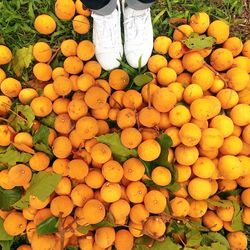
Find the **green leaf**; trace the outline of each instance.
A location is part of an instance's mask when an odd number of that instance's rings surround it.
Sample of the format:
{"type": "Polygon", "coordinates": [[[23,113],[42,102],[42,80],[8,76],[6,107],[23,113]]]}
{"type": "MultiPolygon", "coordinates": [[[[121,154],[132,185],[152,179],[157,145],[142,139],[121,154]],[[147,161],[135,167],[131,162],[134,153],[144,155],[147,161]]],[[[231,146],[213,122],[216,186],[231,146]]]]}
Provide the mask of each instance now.
{"type": "Polygon", "coordinates": [[[46,145],[42,143],[37,143],[34,145],[34,149],[37,151],[46,153],[50,158],[51,160],[54,156],[53,153],[50,147],[48,146],[50,145],[46,145]]]}
{"type": "Polygon", "coordinates": [[[222,199],[226,199],[227,197],[232,195],[233,196],[240,194],[242,191],[243,190],[239,188],[239,189],[232,190],[228,191],[223,191],[225,192],[218,193],[218,196],[222,199]]]}
{"type": "Polygon", "coordinates": [[[159,241],[155,241],[152,247],[152,248],[149,249],[153,250],[180,250],[182,248],[181,245],[174,243],[172,239],[169,237],[167,237],[164,241],[160,242],[159,241]]]}
{"type": "Polygon", "coordinates": [[[154,161],[154,164],[158,166],[163,166],[169,168],[171,164],[168,161],[168,150],[173,144],[171,137],[164,133],[160,133],[162,134],[157,138],[157,140],[161,147],[161,153],[159,157],[154,161]]]}
{"type": "Polygon", "coordinates": [[[31,154],[26,153],[17,151],[17,150],[10,146],[11,147],[8,147],[6,152],[2,154],[0,154],[0,160],[1,164],[5,164],[6,166],[11,167],[17,164],[18,163],[25,163],[29,162],[29,161],[32,156],[31,154]]]}
{"type": "Polygon", "coordinates": [[[149,73],[146,73],[138,75],[134,78],[133,82],[134,80],[135,85],[140,86],[138,87],[142,87],[153,80],[153,76],[149,73]]]}
{"type": "Polygon", "coordinates": [[[36,231],[39,236],[43,235],[50,234],[54,233],[58,231],[58,224],[59,218],[52,216],[48,218],[42,222],[38,225],[36,227],[36,231]]]}
{"type": "Polygon", "coordinates": [[[29,68],[29,67],[32,62],[33,58],[33,54],[32,49],[33,51],[33,46],[31,45],[27,46],[29,47],[25,47],[16,50],[12,64],[13,70],[18,77],[20,77],[22,74],[23,70],[29,68]]]}
{"type": "Polygon", "coordinates": [[[121,162],[123,162],[127,160],[128,158],[133,157],[137,157],[137,151],[134,149],[129,149],[123,146],[123,145],[121,142],[120,137],[118,133],[112,133],[110,134],[102,135],[96,138],[98,142],[100,142],[108,145],[110,148],[115,159],[121,162]]]}
{"type": "Polygon", "coordinates": [[[66,250],[78,250],[80,248],[77,246],[67,246],[66,250]]]}
{"type": "Polygon", "coordinates": [[[232,202],[229,200],[218,200],[208,199],[207,202],[211,205],[218,207],[227,208],[231,206],[232,206],[232,202]]]}
{"type": "Polygon", "coordinates": [[[208,37],[205,35],[199,35],[198,33],[192,32],[190,36],[183,41],[184,44],[190,49],[197,49],[212,48],[216,41],[217,40],[213,37],[208,37]]]}
{"type": "Polygon", "coordinates": [[[12,247],[13,241],[11,240],[7,241],[0,241],[0,245],[2,250],[11,250],[11,245],[12,247]]]}
{"type": "Polygon", "coordinates": [[[211,240],[216,243],[217,242],[227,247],[226,248],[226,249],[231,247],[229,245],[229,244],[227,240],[224,236],[219,233],[211,232],[209,232],[206,236],[211,240]]]}
{"type": "Polygon", "coordinates": [[[211,248],[213,250],[228,250],[231,248],[229,247],[228,247],[218,242],[214,242],[216,243],[212,243],[211,248]]]}
{"type": "Polygon", "coordinates": [[[34,134],[33,138],[33,142],[34,144],[39,143],[48,144],[48,139],[50,132],[48,127],[44,125],[42,125],[38,128],[40,129],[34,134]]]}
{"type": "Polygon", "coordinates": [[[55,174],[56,173],[51,173],[44,171],[40,171],[39,173],[33,174],[33,176],[29,187],[26,191],[25,195],[17,202],[13,205],[16,209],[20,209],[27,208],[29,204],[29,199],[32,194],[42,201],[46,200],[54,191],[58,184],[61,179],[61,175],[55,174]]]}
{"type": "Polygon", "coordinates": [[[45,117],[40,119],[40,122],[46,126],[51,127],[49,128],[54,128],[55,118],[56,120],[57,115],[53,112],[52,112],[47,116],[45,117]]]}
{"type": "Polygon", "coordinates": [[[8,210],[12,209],[12,205],[16,202],[21,198],[21,193],[22,195],[21,189],[16,187],[10,190],[6,190],[1,187],[0,188],[0,209],[3,210],[8,210]]]}
{"type": "Polygon", "coordinates": [[[186,235],[187,242],[186,245],[190,247],[195,247],[199,246],[202,240],[202,236],[200,232],[197,230],[193,230],[189,232],[186,235]]]}
{"type": "Polygon", "coordinates": [[[197,221],[198,222],[194,221],[188,221],[190,222],[185,222],[185,226],[190,230],[198,230],[202,232],[208,232],[209,230],[205,227],[203,226],[201,222],[197,221]]]}
{"type": "Polygon", "coordinates": [[[35,116],[30,106],[17,104],[14,108],[14,111],[24,118],[27,121],[25,121],[19,117],[14,114],[11,115],[9,119],[10,119],[10,125],[14,128],[16,132],[23,131],[28,132],[30,131],[33,124],[33,122],[35,118],[35,116]]]}
{"type": "Polygon", "coordinates": [[[9,241],[13,239],[13,236],[8,235],[5,230],[3,226],[4,221],[0,216],[0,241],[9,241]]]}
{"type": "Polygon", "coordinates": [[[34,149],[40,152],[43,152],[47,154],[50,158],[51,160],[53,157],[53,153],[49,145],[48,144],[48,140],[49,134],[50,132],[48,127],[44,125],[41,125],[38,131],[35,133],[33,137],[34,149]]]}
{"type": "Polygon", "coordinates": [[[147,180],[147,179],[142,182],[144,182],[146,186],[151,187],[155,187],[159,189],[163,188],[168,190],[172,192],[176,192],[177,191],[181,188],[180,184],[176,182],[172,183],[168,184],[170,185],[164,186],[160,186],[156,184],[151,180],[147,180]]]}
{"type": "Polygon", "coordinates": [[[78,231],[83,234],[87,234],[90,230],[94,230],[94,227],[92,225],[82,226],[78,225],[77,227],[77,231],[78,231]]]}
{"type": "Polygon", "coordinates": [[[241,218],[242,211],[238,202],[236,201],[232,201],[234,208],[234,213],[231,225],[234,230],[238,231],[242,231],[244,230],[244,226],[242,220],[242,216],[241,218]]]}
{"type": "Polygon", "coordinates": [[[177,221],[176,220],[172,220],[169,224],[167,228],[167,233],[183,233],[187,230],[186,229],[185,225],[181,223],[177,223],[177,221]]]}

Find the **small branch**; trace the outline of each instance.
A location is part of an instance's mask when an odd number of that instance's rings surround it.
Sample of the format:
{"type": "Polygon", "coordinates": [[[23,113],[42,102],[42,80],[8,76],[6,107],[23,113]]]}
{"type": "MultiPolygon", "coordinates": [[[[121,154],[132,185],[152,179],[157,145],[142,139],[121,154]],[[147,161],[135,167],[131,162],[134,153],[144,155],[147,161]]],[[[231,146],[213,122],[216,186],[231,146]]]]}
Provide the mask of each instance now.
{"type": "Polygon", "coordinates": [[[60,47],[56,49],[55,52],[50,59],[47,64],[49,65],[55,58],[60,51],[62,49],[60,47]]]}
{"type": "Polygon", "coordinates": [[[60,250],[64,250],[64,241],[65,231],[63,227],[62,214],[61,212],[59,215],[59,226],[58,226],[60,237],[60,250]]]}
{"type": "Polygon", "coordinates": [[[229,86],[228,85],[228,80],[224,77],[218,72],[210,65],[204,61],[204,66],[208,68],[217,76],[225,83],[225,87],[229,86]]]}
{"type": "Polygon", "coordinates": [[[169,23],[169,26],[174,29],[179,31],[181,34],[182,32],[182,35],[184,36],[184,40],[185,39],[189,37],[180,29],[176,26],[171,23],[169,23]]]}
{"type": "Polygon", "coordinates": [[[147,93],[148,97],[148,108],[151,109],[151,87],[150,89],[151,83],[148,83],[147,93]]]}
{"type": "Polygon", "coordinates": [[[3,121],[9,124],[10,123],[9,120],[8,120],[4,118],[0,117],[0,121],[3,121]]]}

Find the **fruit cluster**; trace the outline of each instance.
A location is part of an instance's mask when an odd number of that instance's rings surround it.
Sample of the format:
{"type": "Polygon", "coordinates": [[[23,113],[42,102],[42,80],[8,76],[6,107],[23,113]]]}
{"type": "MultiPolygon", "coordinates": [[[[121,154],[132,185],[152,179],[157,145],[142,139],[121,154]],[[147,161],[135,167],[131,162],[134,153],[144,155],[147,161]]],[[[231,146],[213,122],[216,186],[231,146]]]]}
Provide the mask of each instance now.
{"type": "MultiPolygon", "coordinates": [[[[154,54],[150,57],[147,67],[149,72],[139,76],[152,77],[144,84],[134,84],[126,69],[116,69],[104,75],[100,64],[93,59],[95,51],[93,43],[89,40],[77,41],[70,39],[63,41],[60,46],[60,53],[65,57],[62,66],[52,67],[51,63],[54,59],[53,50],[47,42],[38,41],[33,47],[33,56],[36,62],[33,68],[34,79],[28,83],[22,83],[17,79],[7,76],[4,70],[0,68],[0,192],[9,204],[1,207],[0,215],[4,232],[10,237],[27,234],[30,245],[19,246],[18,250],[55,250],[77,245],[82,250],[112,249],[113,244],[117,250],[132,250],[143,235],[152,238],[157,243],[170,236],[173,244],[188,245],[188,237],[183,231],[171,232],[172,223],[196,223],[212,232],[220,232],[223,228],[231,249],[244,250],[247,246],[247,237],[243,230],[243,224],[250,225],[250,40],[243,43],[238,37],[229,37],[229,27],[225,22],[218,20],[211,22],[209,16],[202,12],[193,15],[188,23],[174,28],[173,39],[165,36],[156,37],[154,44],[154,54]],[[216,45],[210,48],[188,48],[185,43],[194,33],[199,40],[202,33],[214,38],[216,45]]],[[[74,31],[80,34],[88,33],[90,26],[88,18],[90,11],[83,8],[81,1],[56,0],[55,13],[60,20],[72,20],[74,31]]],[[[55,31],[56,23],[50,15],[40,15],[35,20],[34,27],[41,34],[47,36],[55,31]]],[[[4,45],[0,45],[0,65],[8,64],[12,59],[12,52],[4,45]]],[[[139,249],[151,249],[148,245],[139,249]]],[[[198,245],[194,245],[195,249],[200,249],[198,245]]]]}

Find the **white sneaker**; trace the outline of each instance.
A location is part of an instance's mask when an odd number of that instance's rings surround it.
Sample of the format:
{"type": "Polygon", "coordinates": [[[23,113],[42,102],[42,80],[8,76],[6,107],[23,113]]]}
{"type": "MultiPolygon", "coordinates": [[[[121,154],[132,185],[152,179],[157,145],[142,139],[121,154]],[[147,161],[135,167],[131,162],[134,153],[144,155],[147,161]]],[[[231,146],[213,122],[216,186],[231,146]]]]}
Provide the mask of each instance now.
{"type": "Polygon", "coordinates": [[[142,67],[146,65],[148,60],[152,53],[153,47],[153,30],[150,11],[150,8],[143,10],[135,10],[129,7],[125,7],[125,0],[122,0],[122,5],[124,20],[124,33],[125,37],[124,46],[125,55],[128,63],[134,68],[139,68],[139,61],[141,57],[141,65],[142,67]]]}
{"type": "Polygon", "coordinates": [[[120,1],[118,0],[117,3],[117,8],[109,15],[104,16],[96,14],[97,13],[92,13],[93,21],[93,42],[95,45],[95,54],[98,61],[101,65],[103,69],[108,71],[120,66],[119,60],[121,60],[123,55],[123,50],[121,34],[121,26],[120,22],[121,14],[121,10],[120,1]]]}

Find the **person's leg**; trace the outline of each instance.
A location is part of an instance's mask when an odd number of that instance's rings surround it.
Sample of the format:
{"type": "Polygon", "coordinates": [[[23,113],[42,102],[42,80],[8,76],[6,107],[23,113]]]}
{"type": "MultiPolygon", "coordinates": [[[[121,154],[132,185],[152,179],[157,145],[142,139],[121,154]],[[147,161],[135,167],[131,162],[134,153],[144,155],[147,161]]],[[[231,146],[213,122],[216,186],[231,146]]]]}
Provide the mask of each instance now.
{"type": "Polygon", "coordinates": [[[124,47],[125,54],[128,64],[133,67],[138,69],[140,61],[142,67],[147,64],[148,60],[152,53],[153,47],[153,30],[151,18],[150,7],[154,1],[152,0],[122,0],[123,11],[124,17],[124,34],[125,36],[124,47]]]}
{"type": "Polygon", "coordinates": [[[84,0],[83,2],[84,6],[92,10],[93,10],[93,12],[99,15],[104,15],[102,16],[109,15],[115,10],[115,9],[117,5],[117,0],[84,0]]]}
{"type": "Polygon", "coordinates": [[[150,8],[151,6],[155,1],[156,0],[126,0],[127,5],[131,8],[137,10],[144,10],[150,8]]]}
{"type": "MultiPolygon", "coordinates": [[[[93,42],[95,45],[95,54],[96,58],[101,65],[103,69],[107,70],[111,70],[120,66],[120,61],[122,57],[123,53],[123,49],[121,35],[121,27],[120,23],[121,17],[121,11],[120,0],[109,0],[106,5],[99,9],[94,9],[92,13],[93,23],[93,42]]],[[[96,1],[90,0],[93,2],[99,2],[100,0],[96,1]]],[[[92,5],[92,8],[97,6],[92,5]]]]}

